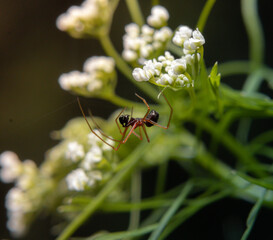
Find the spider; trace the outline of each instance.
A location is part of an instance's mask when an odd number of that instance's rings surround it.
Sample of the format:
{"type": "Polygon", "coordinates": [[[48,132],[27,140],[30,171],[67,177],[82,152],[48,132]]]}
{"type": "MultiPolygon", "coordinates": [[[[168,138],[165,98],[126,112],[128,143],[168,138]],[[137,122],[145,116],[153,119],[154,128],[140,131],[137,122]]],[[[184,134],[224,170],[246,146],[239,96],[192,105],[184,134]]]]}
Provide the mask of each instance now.
{"type": "Polygon", "coordinates": [[[120,148],[121,144],[125,144],[131,135],[132,133],[141,140],[143,141],[142,128],[148,142],[150,142],[145,126],[148,127],[157,126],[164,129],[168,129],[169,127],[173,112],[173,109],[164,94],[162,94],[170,108],[170,113],[168,122],[167,126],[163,126],[158,124],[157,122],[159,118],[159,113],[154,110],[150,111],[150,107],[144,98],[135,93],[136,96],[142,100],[147,107],[147,111],[143,118],[133,118],[132,116],[133,108],[131,111],[131,115],[122,115],[122,114],[126,108],[121,111],[116,118],[115,121],[120,133],[122,136],[120,140],[115,139],[108,136],[100,129],[94,119],[90,110],[89,111],[90,116],[94,124],[97,128],[101,135],[113,141],[118,142],[117,148],[106,141],[92,129],[92,128],[86,117],[79,99],[77,96],[78,103],[83,116],[91,132],[95,135],[102,141],[116,151],[120,148]],[[139,127],[139,136],[134,130],[139,127]],[[126,133],[130,126],[131,128],[126,137],[126,133]],[[119,125],[120,124],[125,129],[122,131],[119,125]],[[118,122],[119,119],[119,123],[118,122]]]}

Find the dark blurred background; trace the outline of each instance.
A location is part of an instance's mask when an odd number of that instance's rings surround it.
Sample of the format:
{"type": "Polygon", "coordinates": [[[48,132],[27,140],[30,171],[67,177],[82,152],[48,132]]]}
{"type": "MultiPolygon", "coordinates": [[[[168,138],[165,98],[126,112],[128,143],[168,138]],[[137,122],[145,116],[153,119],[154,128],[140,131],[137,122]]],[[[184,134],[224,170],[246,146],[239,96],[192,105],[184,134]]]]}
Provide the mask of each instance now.
{"type": "MultiPolygon", "coordinates": [[[[75,0],[24,0],[0,0],[0,7],[0,116],[0,152],[7,150],[15,151],[21,159],[33,159],[39,164],[43,159],[45,151],[58,143],[50,138],[50,132],[62,128],[67,121],[73,117],[81,115],[74,97],[60,88],[57,81],[60,74],[74,70],[81,70],[85,60],[92,55],[105,55],[99,43],[94,39],[84,40],[74,39],[57,29],[55,23],[57,17],[72,5],[79,5],[83,1],[75,0]]],[[[209,67],[216,61],[221,62],[248,58],[248,42],[240,11],[240,0],[218,0],[209,18],[204,33],[206,39],[205,50],[205,60],[209,67]]],[[[242,202],[233,200],[226,200],[227,202],[221,202],[203,211],[192,219],[181,230],[180,236],[184,236],[184,239],[204,239],[237,239],[225,233],[233,232],[227,228],[229,222],[233,222],[235,228],[244,229],[245,220],[251,206],[242,202]],[[215,214],[215,221],[210,223],[206,222],[206,216],[210,219],[214,218],[211,214],[215,214]],[[234,211],[224,207],[230,205],[234,206],[234,211]],[[198,235],[193,229],[199,229],[198,235]]],[[[171,15],[169,25],[173,29],[182,24],[188,25],[194,29],[205,0],[165,0],[160,3],[167,8],[171,15]]],[[[260,0],[259,5],[259,10],[265,33],[266,41],[266,63],[272,66],[273,61],[272,52],[272,5],[271,1],[260,0]]],[[[124,30],[122,26],[131,22],[125,3],[121,0],[115,16],[111,36],[118,50],[122,49],[122,37],[124,30]]],[[[5,226],[6,216],[4,205],[4,198],[11,185],[0,183],[1,192],[0,205],[0,238],[11,238],[5,226]]],[[[117,107],[102,100],[90,99],[88,105],[95,115],[106,117],[117,107]]],[[[138,91],[120,74],[117,92],[122,96],[134,99],[133,93],[138,91]]],[[[265,233],[265,237],[259,239],[271,239],[268,225],[261,224],[264,216],[272,219],[273,213],[263,210],[257,224],[257,229],[265,233]]],[[[239,77],[223,79],[225,83],[239,89],[242,85],[244,77],[239,77]]],[[[149,15],[150,9],[149,1],[141,0],[141,4],[145,17],[149,15]]],[[[49,234],[45,234],[38,239],[48,239],[49,234]]],[[[45,225],[44,231],[48,230],[45,225]]]]}

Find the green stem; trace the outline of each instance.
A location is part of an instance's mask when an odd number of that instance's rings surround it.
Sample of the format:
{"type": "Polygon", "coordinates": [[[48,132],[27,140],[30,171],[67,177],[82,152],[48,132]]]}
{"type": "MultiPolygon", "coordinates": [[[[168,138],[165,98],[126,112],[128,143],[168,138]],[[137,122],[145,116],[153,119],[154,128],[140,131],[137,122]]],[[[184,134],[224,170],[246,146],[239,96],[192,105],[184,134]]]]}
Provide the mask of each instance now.
{"type": "Polygon", "coordinates": [[[159,226],[154,230],[149,239],[150,240],[154,240],[158,239],[158,238],[164,229],[183,202],[193,187],[193,186],[192,182],[189,181],[185,186],[179,195],[167,211],[162,218],[159,223],[159,226]]]}
{"type": "Polygon", "coordinates": [[[164,189],[166,178],[168,166],[168,162],[167,161],[162,163],[158,166],[158,169],[157,181],[155,193],[157,195],[163,192],[164,190],[164,189]]]}
{"type": "Polygon", "coordinates": [[[207,0],[207,1],[202,11],[197,24],[197,28],[202,32],[203,31],[209,15],[216,1],[217,0],[207,0]]]}
{"type": "MultiPolygon", "coordinates": [[[[137,164],[139,160],[146,152],[150,150],[151,144],[156,144],[155,140],[148,145],[146,142],[142,142],[124,161],[123,167],[120,170],[105,186],[98,194],[84,209],[64,230],[61,234],[56,240],[65,240],[69,238],[90,216],[94,213],[107,197],[117,186],[119,184],[124,180],[137,164]]],[[[152,140],[155,136],[151,137],[152,140]]]]}
{"type": "Polygon", "coordinates": [[[118,106],[124,107],[128,107],[137,106],[137,108],[143,108],[143,104],[129,100],[123,98],[117,95],[112,95],[105,98],[103,98],[114,104],[118,106]]]}
{"type": "MultiPolygon", "coordinates": [[[[141,173],[139,169],[136,169],[132,175],[131,186],[131,202],[134,203],[139,203],[141,200],[141,173]]],[[[132,230],[138,229],[139,225],[140,215],[140,210],[138,209],[134,209],[136,210],[132,210],[130,216],[130,221],[128,229],[129,231],[132,230]]]]}
{"type": "Polygon", "coordinates": [[[262,65],[264,58],[264,36],[261,23],[258,14],[257,0],[241,0],[241,4],[242,14],[245,25],[250,43],[249,42],[250,50],[249,48],[250,53],[250,57],[252,64],[252,69],[254,69],[262,65]]]}
{"type": "Polygon", "coordinates": [[[133,22],[137,23],[140,26],[144,25],[144,22],[141,10],[137,0],[126,0],[126,3],[129,10],[131,16],[133,20],[133,22]]]}
{"type": "Polygon", "coordinates": [[[156,90],[150,85],[147,83],[140,83],[135,80],[132,76],[132,70],[127,64],[121,57],[117,51],[115,49],[109,37],[109,35],[101,35],[99,39],[105,51],[109,56],[113,57],[115,61],[117,66],[122,73],[135,85],[139,88],[145,93],[149,96],[156,102],[158,102],[157,95],[158,94],[156,90]]]}

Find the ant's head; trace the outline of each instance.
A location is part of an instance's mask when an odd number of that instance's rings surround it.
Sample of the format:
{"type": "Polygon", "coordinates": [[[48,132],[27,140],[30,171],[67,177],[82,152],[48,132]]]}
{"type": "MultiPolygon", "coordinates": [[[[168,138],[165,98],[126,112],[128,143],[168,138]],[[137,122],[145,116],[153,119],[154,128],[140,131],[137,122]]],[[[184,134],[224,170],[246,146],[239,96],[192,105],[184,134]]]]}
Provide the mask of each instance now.
{"type": "MultiPolygon", "coordinates": [[[[159,118],[159,113],[154,110],[153,110],[147,115],[146,119],[148,119],[156,123],[157,123],[157,122],[159,118]]],[[[148,122],[145,123],[147,127],[149,127],[153,126],[153,124],[148,122]]]]}
{"type": "Polygon", "coordinates": [[[126,126],[128,123],[130,119],[130,115],[121,115],[119,118],[119,120],[120,124],[124,127],[126,127],[126,126]]]}

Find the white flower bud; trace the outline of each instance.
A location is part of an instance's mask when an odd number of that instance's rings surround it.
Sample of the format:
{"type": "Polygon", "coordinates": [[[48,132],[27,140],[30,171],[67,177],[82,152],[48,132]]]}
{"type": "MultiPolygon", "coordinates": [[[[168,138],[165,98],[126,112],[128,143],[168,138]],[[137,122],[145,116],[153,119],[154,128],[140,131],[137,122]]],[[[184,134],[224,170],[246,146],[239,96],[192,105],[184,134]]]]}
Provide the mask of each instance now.
{"type": "Polygon", "coordinates": [[[82,145],[75,141],[73,142],[71,142],[67,145],[66,158],[72,160],[73,162],[77,162],[78,161],[82,158],[84,157],[84,149],[82,145]]]}
{"type": "Polygon", "coordinates": [[[125,31],[127,34],[129,36],[133,38],[138,37],[139,33],[140,33],[140,29],[138,25],[135,23],[131,23],[125,26],[125,31]]]}
{"type": "Polygon", "coordinates": [[[139,68],[136,68],[134,69],[132,74],[134,79],[139,82],[145,81],[149,81],[150,78],[146,76],[145,71],[143,69],[139,68]]]}
{"type": "Polygon", "coordinates": [[[157,41],[165,42],[169,41],[170,37],[171,39],[172,34],[172,30],[168,27],[164,27],[159,30],[155,32],[154,36],[154,40],[157,41]]]}
{"type": "Polygon", "coordinates": [[[183,46],[183,43],[191,37],[192,33],[192,29],[188,28],[190,27],[184,26],[180,26],[178,30],[176,31],[174,36],[172,40],[174,41],[172,42],[178,46],[183,46]]]}
{"type": "Polygon", "coordinates": [[[92,73],[96,71],[102,71],[107,73],[111,73],[113,72],[115,67],[115,63],[114,59],[110,57],[100,56],[95,56],[88,58],[85,62],[83,68],[85,72],[92,73]]]}
{"type": "Polygon", "coordinates": [[[125,49],[127,50],[123,50],[122,55],[122,56],[126,61],[131,62],[136,61],[138,57],[137,53],[135,51],[129,50],[125,49]]]}
{"type": "Polygon", "coordinates": [[[84,161],[83,159],[82,165],[85,170],[91,170],[93,165],[101,161],[103,156],[102,150],[99,146],[95,145],[93,146],[92,146],[90,150],[89,150],[85,156],[84,161]]]}
{"type": "Polygon", "coordinates": [[[159,6],[154,6],[151,11],[151,15],[149,17],[148,15],[147,21],[150,26],[157,28],[163,27],[167,22],[169,18],[169,14],[167,10],[162,6],[161,6],[157,5],[159,6]]]}
{"type": "Polygon", "coordinates": [[[10,183],[14,181],[22,174],[23,170],[23,164],[15,153],[10,151],[4,151],[0,156],[0,165],[2,168],[0,171],[0,177],[2,181],[6,183],[10,183]]]}
{"type": "Polygon", "coordinates": [[[69,190],[79,191],[83,191],[85,188],[89,180],[89,179],[84,170],[80,168],[74,170],[66,176],[66,182],[69,190]]]}

